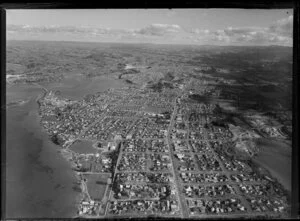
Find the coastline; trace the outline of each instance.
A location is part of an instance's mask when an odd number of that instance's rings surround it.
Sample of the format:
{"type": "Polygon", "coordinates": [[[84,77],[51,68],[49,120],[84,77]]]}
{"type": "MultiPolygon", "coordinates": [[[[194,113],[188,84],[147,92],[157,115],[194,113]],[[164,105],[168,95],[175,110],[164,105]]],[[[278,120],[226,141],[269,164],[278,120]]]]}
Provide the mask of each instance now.
{"type": "Polygon", "coordinates": [[[43,98],[45,97],[48,92],[48,89],[47,89],[42,86],[38,84],[33,84],[37,86],[45,92],[43,94],[39,94],[37,98],[36,97],[36,101],[40,107],[40,102],[39,101],[43,98]]]}
{"type": "Polygon", "coordinates": [[[253,162],[269,171],[270,175],[276,178],[279,183],[284,186],[285,189],[289,192],[291,192],[291,167],[292,169],[291,160],[291,148],[290,143],[283,140],[267,139],[260,139],[259,147],[260,151],[259,151],[258,155],[253,158],[253,162]]]}
{"type": "MultiPolygon", "coordinates": [[[[76,212],[72,217],[72,218],[76,218],[78,215],[77,213],[78,207],[80,204],[80,203],[84,197],[84,193],[82,190],[82,185],[81,181],[80,176],[76,171],[74,171],[73,167],[76,166],[66,154],[63,153],[66,152],[67,152],[71,154],[71,155],[75,153],[74,152],[70,150],[69,149],[69,148],[64,149],[60,146],[55,144],[51,141],[50,136],[46,133],[49,140],[52,143],[60,148],[59,153],[69,164],[71,166],[73,174],[74,174],[78,183],[80,182],[80,185],[81,192],[76,195],[76,202],[74,207],[76,208],[76,212]]],[[[37,102],[38,106],[38,109],[40,106],[40,100],[44,98],[46,96],[49,91],[45,88],[39,85],[36,86],[39,86],[43,91],[43,93],[39,94],[35,100],[37,102]]],[[[37,111],[37,115],[39,123],[43,132],[45,133],[45,131],[41,124],[40,125],[41,119],[39,112],[39,108],[37,111]]],[[[79,185],[79,184],[75,184],[78,185],[79,185]]]]}
{"type": "MultiPolygon", "coordinates": [[[[267,163],[265,159],[259,159],[255,158],[254,157],[253,162],[259,166],[264,168],[265,169],[270,173],[272,177],[276,178],[279,183],[290,193],[291,193],[291,185],[288,181],[290,180],[283,176],[283,174],[277,171],[273,168],[272,169],[272,165],[269,165],[268,162],[267,163]]],[[[260,157],[263,158],[265,157],[260,157]]]]}

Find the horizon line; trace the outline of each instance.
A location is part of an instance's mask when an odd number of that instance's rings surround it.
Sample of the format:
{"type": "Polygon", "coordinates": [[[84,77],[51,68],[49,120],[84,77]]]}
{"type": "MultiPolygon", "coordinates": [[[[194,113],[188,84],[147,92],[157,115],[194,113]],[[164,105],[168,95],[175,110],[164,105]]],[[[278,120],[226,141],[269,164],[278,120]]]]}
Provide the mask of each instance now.
{"type": "Polygon", "coordinates": [[[161,43],[141,42],[113,42],[105,41],[101,42],[95,41],[80,41],[72,40],[74,41],[68,40],[70,41],[62,40],[26,40],[10,39],[6,39],[6,43],[10,41],[16,41],[23,42],[21,41],[34,42],[51,42],[70,43],[81,43],[100,44],[118,44],[137,45],[156,45],[175,46],[184,46],[188,47],[189,46],[208,47],[280,47],[293,48],[293,46],[275,45],[229,45],[222,45],[202,44],[167,44],[161,43]]]}

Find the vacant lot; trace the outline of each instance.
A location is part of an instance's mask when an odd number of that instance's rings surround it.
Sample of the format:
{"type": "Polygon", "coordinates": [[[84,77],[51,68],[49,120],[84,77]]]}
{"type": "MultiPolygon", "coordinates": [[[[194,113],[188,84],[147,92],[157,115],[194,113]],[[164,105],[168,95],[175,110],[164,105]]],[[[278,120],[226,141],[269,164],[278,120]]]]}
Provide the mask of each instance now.
{"type": "Polygon", "coordinates": [[[94,200],[101,201],[104,196],[107,184],[107,181],[110,176],[109,174],[87,174],[89,175],[85,175],[87,179],[87,184],[88,190],[90,197],[94,200]]]}
{"type": "Polygon", "coordinates": [[[70,148],[72,150],[80,154],[92,154],[97,153],[97,151],[92,145],[94,144],[90,141],[80,140],[82,141],[79,141],[73,144],[70,148]]]}

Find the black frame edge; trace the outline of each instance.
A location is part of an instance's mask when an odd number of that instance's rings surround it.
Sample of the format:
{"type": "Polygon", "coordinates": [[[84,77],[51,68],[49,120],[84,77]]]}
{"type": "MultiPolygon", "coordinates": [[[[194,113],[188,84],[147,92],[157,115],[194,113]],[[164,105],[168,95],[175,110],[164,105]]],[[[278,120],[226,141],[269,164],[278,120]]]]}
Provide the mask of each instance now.
{"type": "Polygon", "coordinates": [[[1,82],[1,196],[2,194],[1,201],[1,220],[5,219],[5,210],[6,182],[6,11],[2,8],[0,8],[0,27],[1,31],[0,40],[0,54],[1,82]]]}

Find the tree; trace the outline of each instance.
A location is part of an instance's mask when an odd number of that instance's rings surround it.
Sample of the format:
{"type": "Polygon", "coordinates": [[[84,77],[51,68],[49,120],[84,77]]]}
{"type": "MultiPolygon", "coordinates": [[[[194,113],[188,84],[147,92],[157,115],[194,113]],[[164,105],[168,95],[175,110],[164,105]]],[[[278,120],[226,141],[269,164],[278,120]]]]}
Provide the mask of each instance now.
{"type": "Polygon", "coordinates": [[[60,135],[56,134],[54,134],[51,138],[52,142],[58,145],[62,145],[64,142],[64,141],[60,135]]]}
{"type": "Polygon", "coordinates": [[[55,90],[55,96],[60,96],[61,95],[61,91],[57,90],[56,92],[55,90]]]}
{"type": "Polygon", "coordinates": [[[56,116],[61,117],[62,113],[62,111],[57,107],[55,107],[54,112],[56,116]]]}
{"type": "Polygon", "coordinates": [[[87,103],[92,101],[94,97],[92,94],[88,94],[84,97],[84,101],[87,102],[87,103]]]}

